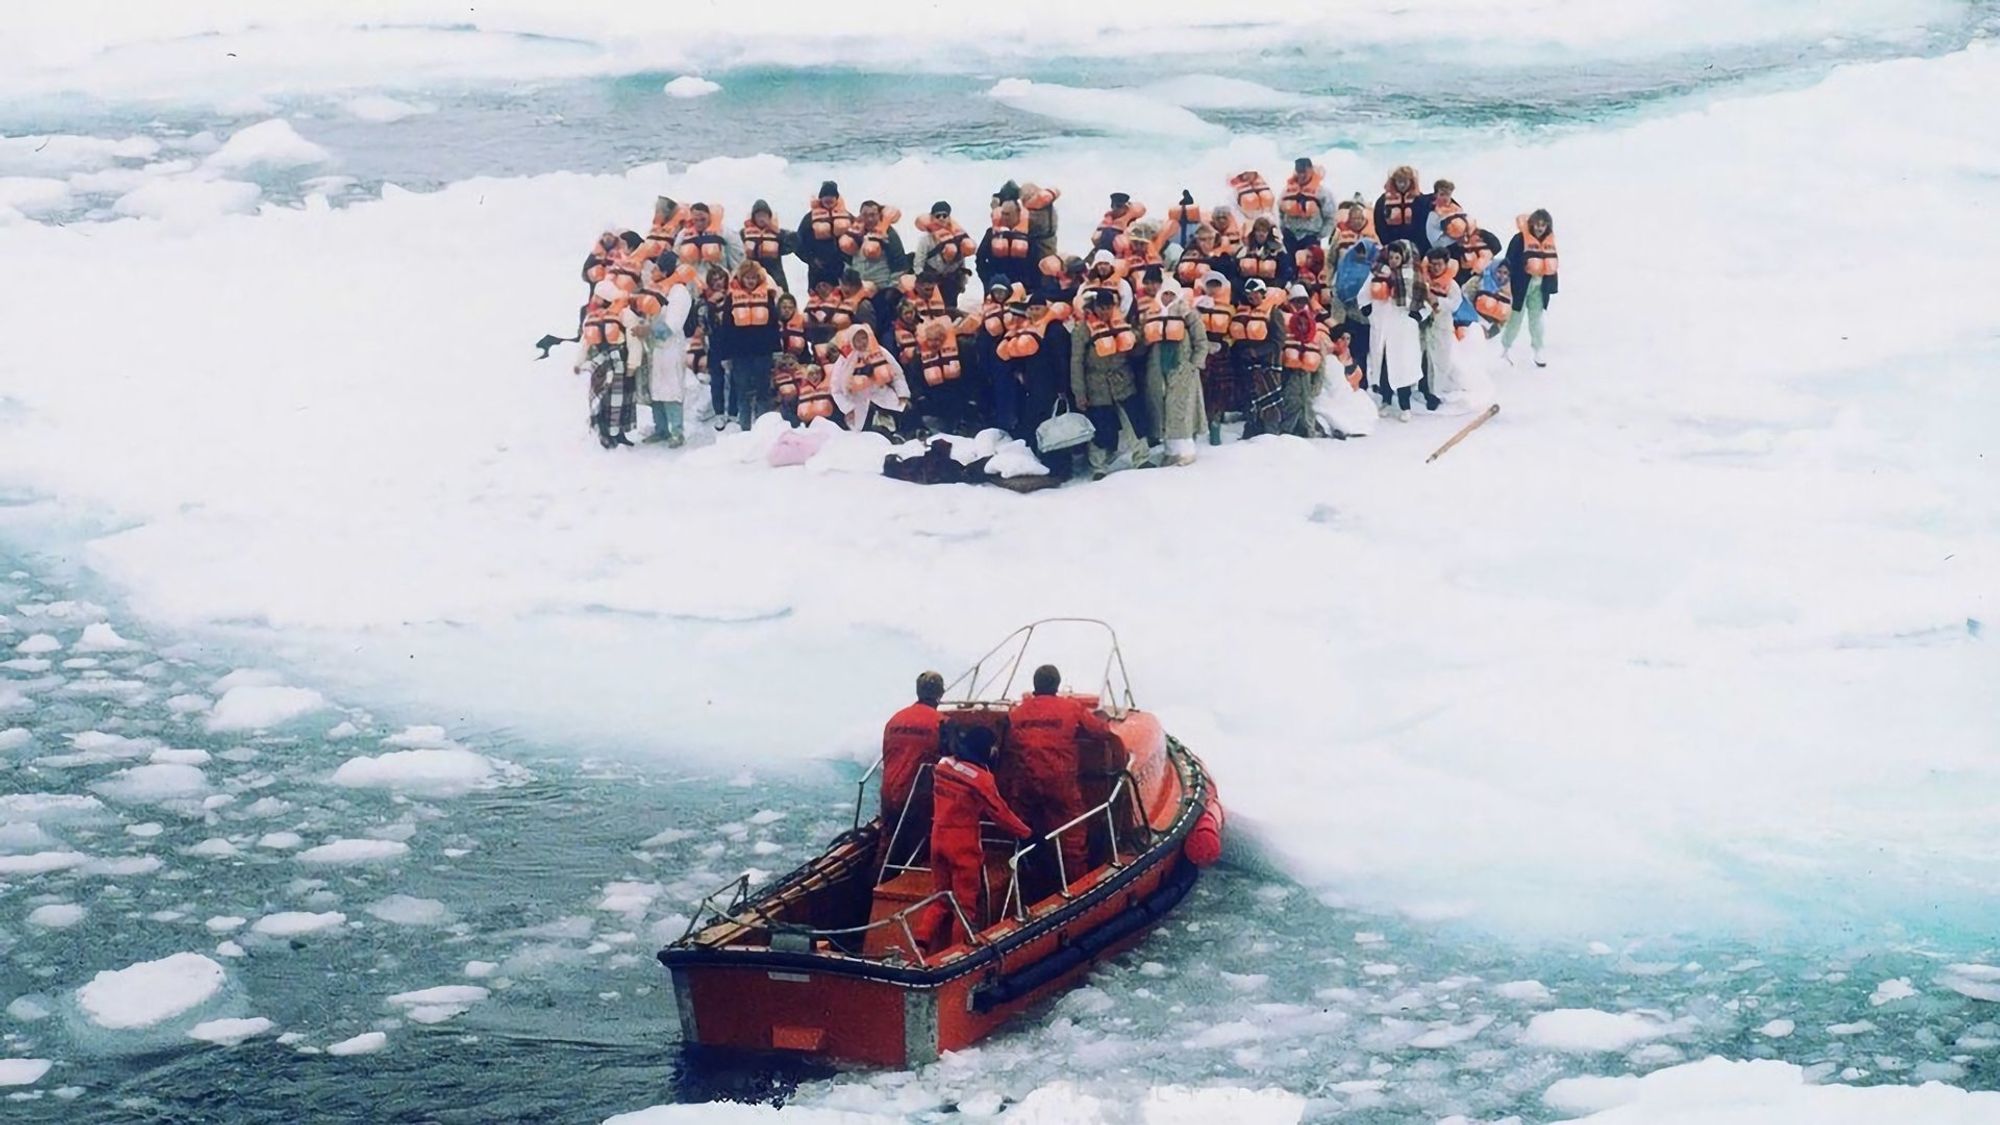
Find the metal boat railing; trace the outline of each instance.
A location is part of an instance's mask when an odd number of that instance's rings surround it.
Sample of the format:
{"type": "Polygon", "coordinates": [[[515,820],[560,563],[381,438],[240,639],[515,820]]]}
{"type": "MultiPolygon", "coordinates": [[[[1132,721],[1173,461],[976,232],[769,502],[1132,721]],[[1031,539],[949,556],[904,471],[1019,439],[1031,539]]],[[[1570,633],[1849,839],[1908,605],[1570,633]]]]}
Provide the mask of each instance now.
{"type": "Polygon", "coordinates": [[[968,669],[947,685],[945,694],[949,699],[953,690],[964,684],[965,692],[960,702],[975,704],[1010,701],[1014,683],[1037,630],[1049,625],[1076,624],[1095,626],[1104,630],[1109,640],[1099,694],[1100,706],[1115,717],[1136,706],[1116,633],[1108,623],[1099,619],[1076,617],[1060,617],[1040,620],[1018,628],[983,655],[968,669]],[[988,675],[989,664],[994,666],[988,675]],[[998,692],[992,690],[998,683],[998,692]]]}
{"type": "Polygon", "coordinates": [[[957,921],[975,945],[989,944],[977,928],[973,926],[954,893],[948,890],[936,891],[884,918],[861,926],[823,929],[795,928],[788,927],[786,932],[812,938],[836,938],[868,933],[892,925],[899,926],[918,967],[927,967],[929,963],[910,926],[909,917],[933,903],[941,900],[947,902],[957,921]]]}
{"type": "Polygon", "coordinates": [[[1011,873],[1008,891],[1002,901],[1001,913],[1004,918],[1011,903],[1017,920],[1025,922],[1028,917],[1022,892],[1019,867],[1022,859],[1039,849],[1053,845],[1060,885],[1059,892],[1066,901],[1074,897],[1069,890],[1070,881],[1058,838],[1065,832],[1080,826],[1100,814],[1104,816],[1109,835],[1110,851],[1109,866],[1120,869],[1126,865],[1120,852],[1116,819],[1112,811],[1120,796],[1128,792],[1126,778],[1121,776],[1104,802],[1085,811],[1064,824],[1052,829],[1027,847],[1018,849],[1008,861],[1011,873]]]}
{"type": "MultiPolygon", "coordinates": [[[[883,861],[876,880],[877,886],[893,877],[888,872],[928,871],[930,866],[917,864],[918,851],[929,841],[919,841],[911,845],[903,863],[895,863],[895,846],[901,838],[916,796],[922,789],[922,781],[926,774],[934,772],[934,763],[925,763],[919,769],[896,820],[895,827],[883,848],[883,861]]],[[[857,823],[860,811],[857,806],[857,823]]]]}

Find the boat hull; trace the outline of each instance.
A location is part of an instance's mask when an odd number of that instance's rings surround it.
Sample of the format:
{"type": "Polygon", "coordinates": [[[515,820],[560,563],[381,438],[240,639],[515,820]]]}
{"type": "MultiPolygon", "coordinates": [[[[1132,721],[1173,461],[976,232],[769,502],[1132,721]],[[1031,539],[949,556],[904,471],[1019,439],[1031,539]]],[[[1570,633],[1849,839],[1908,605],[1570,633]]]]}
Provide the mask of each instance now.
{"type": "MultiPolygon", "coordinates": [[[[1064,897],[1039,902],[1024,922],[1006,921],[982,933],[982,941],[926,963],[856,956],[828,946],[809,948],[685,940],[661,951],[658,958],[671,974],[684,1045],[729,1051],[790,1053],[884,1068],[918,1065],[981,1040],[1011,1019],[1077,983],[1093,965],[1137,945],[1191,889],[1200,871],[1185,853],[1188,840],[1212,788],[1198,760],[1172,740],[1161,738],[1166,778],[1138,778],[1138,785],[1167,796],[1147,847],[1121,864],[1101,867],[1064,897]]],[[[776,883],[768,895],[781,899],[785,889],[823,877],[825,858],[776,883]]],[[[872,826],[853,836],[847,847],[859,848],[873,841],[872,826]]],[[[755,913],[755,899],[742,912],[755,913]]]]}

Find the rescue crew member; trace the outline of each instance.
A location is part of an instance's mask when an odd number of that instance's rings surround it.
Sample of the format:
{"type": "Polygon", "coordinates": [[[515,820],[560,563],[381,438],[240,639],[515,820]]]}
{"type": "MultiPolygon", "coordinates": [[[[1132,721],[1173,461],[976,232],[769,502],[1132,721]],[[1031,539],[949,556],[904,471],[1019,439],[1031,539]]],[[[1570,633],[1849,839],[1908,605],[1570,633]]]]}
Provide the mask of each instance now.
{"type": "MultiPolygon", "coordinates": [[[[941,759],[934,772],[933,816],[930,831],[930,862],[934,892],[949,892],[972,926],[983,929],[987,913],[980,896],[984,858],[980,825],[986,818],[1015,839],[1025,839],[1033,833],[1029,825],[1017,816],[1000,794],[991,771],[994,735],[982,726],[965,729],[951,755],[941,759]]],[[[952,945],[957,914],[941,899],[927,907],[917,926],[927,953],[935,953],[952,945]]]]}
{"type": "Polygon", "coordinates": [[[930,796],[917,783],[924,766],[935,765],[941,755],[941,715],[938,706],[945,692],[945,681],[938,671],[926,671],[916,678],[916,701],[895,713],[885,726],[882,745],[881,796],[884,831],[893,833],[892,841],[899,855],[905,855],[930,834],[930,796]]]}
{"type": "MultiPolygon", "coordinates": [[[[1078,735],[1083,734],[1107,740],[1112,733],[1107,722],[1078,699],[1060,695],[1061,674],[1054,665],[1042,665],[1033,673],[1033,693],[1010,709],[1008,730],[1019,758],[1021,791],[1015,799],[1020,811],[1039,838],[1082,815],[1084,808],[1078,773],[1078,735]]],[[[1087,872],[1087,825],[1077,824],[1058,836],[1063,871],[1070,882],[1087,872]]]]}

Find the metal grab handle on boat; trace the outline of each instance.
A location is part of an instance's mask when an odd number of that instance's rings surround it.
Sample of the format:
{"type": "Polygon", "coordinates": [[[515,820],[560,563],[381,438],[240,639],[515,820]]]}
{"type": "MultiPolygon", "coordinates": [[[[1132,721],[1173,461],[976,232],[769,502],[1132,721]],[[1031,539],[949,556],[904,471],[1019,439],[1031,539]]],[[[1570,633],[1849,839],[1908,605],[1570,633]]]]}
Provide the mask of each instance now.
{"type": "Polygon", "coordinates": [[[981,674],[987,663],[1013,646],[1017,646],[1005,664],[1005,678],[997,698],[1003,702],[1010,698],[1013,684],[1037,629],[1045,625],[1060,624],[1094,625],[1104,630],[1110,639],[1100,700],[1107,710],[1120,714],[1135,707],[1129,676],[1115,630],[1106,622],[1100,619],[1078,617],[1057,617],[1039,620],[1016,629],[981,657],[968,669],[947,685],[946,694],[963,684],[966,690],[964,702],[978,702],[982,689],[1000,678],[997,669],[991,680],[982,680],[981,674]],[[1120,690],[1114,691],[1112,672],[1115,667],[1120,690]]]}
{"type": "MultiPolygon", "coordinates": [[[[931,870],[928,866],[917,866],[913,863],[894,864],[894,846],[900,838],[914,799],[922,787],[921,782],[927,772],[934,772],[934,763],[925,763],[919,769],[904,802],[895,827],[883,850],[883,865],[878,872],[877,885],[887,881],[888,873],[891,869],[902,872],[931,870]]],[[[916,851],[913,845],[909,858],[914,861],[916,851]]],[[[857,820],[860,814],[857,806],[857,820]]]]}
{"type": "Polygon", "coordinates": [[[883,760],[878,757],[857,783],[857,792],[853,824],[853,828],[857,830],[862,822],[862,810],[864,806],[867,784],[883,768],[883,760]]]}
{"type": "MultiPolygon", "coordinates": [[[[1125,866],[1120,855],[1117,829],[1112,809],[1126,788],[1126,777],[1121,777],[1104,802],[1085,811],[1064,824],[1056,827],[1028,847],[1019,849],[1008,861],[1012,873],[1008,892],[1002,903],[1003,914],[1009,899],[1014,903],[1017,920],[1026,922],[1027,916],[1020,888],[1019,865],[1021,859],[1047,844],[1054,843],[1060,835],[1101,813],[1105,816],[1111,844],[1109,865],[1117,869],[1125,866]]],[[[1059,844],[1055,849],[1059,878],[1061,882],[1059,892],[1065,900],[1072,898],[1065,864],[1059,844]]]]}
{"type": "Polygon", "coordinates": [[[714,914],[717,921],[730,918],[749,896],[749,876],[747,872],[707,894],[696,906],[685,930],[675,944],[686,941],[698,929],[704,911],[714,914]],[[714,900],[723,893],[734,891],[733,896],[721,911],[714,910],[714,900]]]}
{"type": "Polygon", "coordinates": [[[928,964],[909,924],[909,916],[941,898],[948,902],[960,925],[975,945],[990,944],[972,925],[952,890],[936,891],[889,916],[861,926],[839,928],[794,930],[789,932],[802,933],[812,938],[848,936],[865,933],[893,924],[900,925],[920,968],[928,964]]]}

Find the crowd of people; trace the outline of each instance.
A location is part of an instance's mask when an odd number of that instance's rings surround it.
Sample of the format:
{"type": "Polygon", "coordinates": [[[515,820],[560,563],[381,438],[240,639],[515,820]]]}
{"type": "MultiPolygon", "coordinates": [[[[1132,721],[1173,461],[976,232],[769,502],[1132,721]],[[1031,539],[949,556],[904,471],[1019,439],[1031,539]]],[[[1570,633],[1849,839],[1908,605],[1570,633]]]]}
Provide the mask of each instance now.
{"type": "Polygon", "coordinates": [[[631,445],[641,403],[651,407],[651,440],[678,447],[703,395],[717,431],[775,410],[795,426],[820,420],[897,439],[998,428],[1026,441],[1056,474],[1070,472],[1078,440],[1094,476],[1116,467],[1192,463],[1201,440],[1220,445],[1224,422],[1241,418],[1245,437],[1266,433],[1343,437],[1367,432],[1377,416],[1409,420],[1416,398],[1432,411],[1458,386],[1454,342],[1476,332],[1497,338],[1508,361],[1525,323],[1535,364],[1544,365],[1544,316],[1560,280],[1553,220],[1545,209],[1518,215],[1507,243],[1467,212],[1447,179],[1423,189],[1412,167],[1394,168],[1374,202],[1336,198],[1319,166],[1302,157],[1278,187],[1251,170],[1231,177],[1229,202],[1204,206],[1188,190],[1156,216],[1124,192],[1112,193],[1077,254],[1059,247],[1058,187],[1008,181],[991,196],[984,229],[975,237],[942,200],[914,219],[915,249],[904,244],[900,209],[871,199],[850,210],[837,183],[824,182],[795,225],[783,226],[763,199],[733,228],[717,204],[659,198],[648,230],[604,230],[582,265],[589,292],[578,321],[578,371],[590,375],[590,422],[603,448],[631,445]],[[1045,423],[1067,410],[1089,418],[1087,441],[1071,425],[1060,449],[1045,423]],[[792,291],[786,259],[803,264],[805,288],[792,291]]]}

